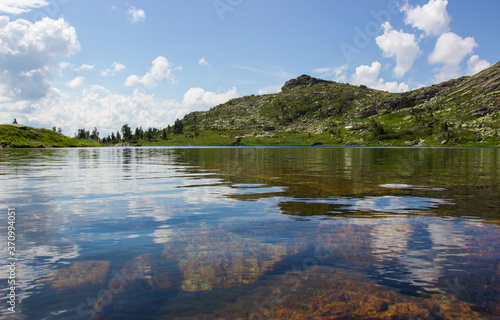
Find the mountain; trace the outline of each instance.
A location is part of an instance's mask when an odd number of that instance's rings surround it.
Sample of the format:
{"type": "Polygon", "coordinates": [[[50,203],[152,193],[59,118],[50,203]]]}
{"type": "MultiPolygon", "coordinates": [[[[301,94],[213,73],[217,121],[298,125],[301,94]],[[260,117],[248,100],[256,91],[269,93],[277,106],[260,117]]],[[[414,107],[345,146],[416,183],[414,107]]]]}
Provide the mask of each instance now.
{"type": "MultiPolygon", "coordinates": [[[[149,138],[137,140],[133,139],[122,141],[121,145],[194,145],[303,146],[319,145],[332,146],[469,146],[500,147],[500,62],[473,76],[464,77],[403,93],[392,93],[368,88],[364,85],[358,86],[319,79],[304,75],[286,82],[279,93],[263,95],[252,95],[230,100],[207,111],[190,113],[176,123],[173,129],[153,130],[149,138]]],[[[94,140],[70,138],[48,129],[38,129],[16,124],[0,125],[0,148],[17,147],[46,147],[97,146],[103,145],[94,140]]]]}
{"type": "Polygon", "coordinates": [[[171,143],[178,142],[196,144],[224,144],[228,142],[237,145],[423,145],[427,146],[442,145],[461,145],[500,146],[500,62],[474,76],[464,77],[404,93],[391,93],[368,88],[318,79],[304,75],[286,82],[278,94],[254,95],[230,100],[207,111],[187,114],[182,120],[185,138],[181,139],[171,139],[171,143]]]}

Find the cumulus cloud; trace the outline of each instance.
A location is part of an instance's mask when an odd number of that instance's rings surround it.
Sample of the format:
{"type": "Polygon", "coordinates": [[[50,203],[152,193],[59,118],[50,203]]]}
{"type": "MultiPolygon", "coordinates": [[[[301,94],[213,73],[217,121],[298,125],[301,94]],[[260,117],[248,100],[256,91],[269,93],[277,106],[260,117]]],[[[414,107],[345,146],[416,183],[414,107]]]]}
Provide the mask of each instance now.
{"type": "Polygon", "coordinates": [[[384,34],[376,38],[376,42],[382,51],[385,57],[394,57],[396,60],[396,66],[393,71],[396,77],[403,77],[412,67],[414,62],[421,52],[417,41],[415,35],[399,31],[394,30],[390,23],[386,22],[383,26],[384,30],[384,34]]]}
{"type": "Polygon", "coordinates": [[[467,55],[473,52],[473,50],[477,45],[473,37],[463,38],[454,33],[446,33],[440,36],[436,44],[435,48],[433,52],[429,57],[429,62],[432,64],[440,63],[447,64],[452,64],[456,65],[460,63],[467,55]]]}
{"type": "Polygon", "coordinates": [[[351,80],[353,84],[361,85],[365,85],[371,88],[392,92],[404,92],[410,90],[409,86],[405,83],[389,82],[385,82],[383,78],[379,78],[379,76],[382,66],[378,61],[373,62],[371,66],[363,65],[356,68],[356,72],[352,75],[351,80]]]}
{"type": "Polygon", "coordinates": [[[198,64],[202,66],[206,66],[209,67],[210,65],[210,64],[206,59],[204,56],[203,58],[201,58],[198,62],[198,64]]]}
{"type": "Polygon", "coordinates": [[[95,65],[93,65],[83,64],[83,65],[76,69],[76,71],[94,71],[95,69],[95,65]]]}
{"type": "Polygon", "coordinates": [[[113,61],[112,67],[105,70],[101,72],[102,77],[103,76],[107,76],[111,74],[113,76],[117,73],[125,69],[126,67],[126,66],[122,64],[115,61],[114,63],[113,61]]]}
{"type": "Polygon", "coordinates": [[[339,82],[343,82],[347,81],[347,77],[346,77],[345,73],[348,67],[348,65],[346,64],[339,67],[334,68],[326,67],[321,68],[317,68],[313,70],[313,73],[320,74],[321,77],[326,78],[333,78],[333,80],[339,82]]]}
{"type": "Polygon", "coordinates": [[[133,6],[132,6],[128,9],[127,13],[127,17],[129,21],[133,24],[136,24],[146,19],[146,15],[144,11],[142,9],[138,9],[133,6]]]}
{"type": "Polygon", "coordinates": [[[176,82],[176,78],[172,72],[175,70],[180,70],[181,67],[174,68],[172,64],[163,56],[159,56],[152,62],[152,66],[149,72],[142,76],[132,75],[127,78],[125,82],[125,86],[131,87],[132,86],[137,86],[154,87],[158,86],[158,82],[164,80],[170,80],[174,85],[176,82]]]}
{"type": "Polygon", "coordinates": [[[2,16],[0,20],[0,64],[2,68],[0,75],[0,100],[4,102],[13,101],[38,99],[45,96],[51,85],[52,77],[52,72],[60,68],[57,58],[70,56],[78,52],[80,48],[75,29],[68,24],[63,18],[56,20],[45,18],[35,23],[26,20],[20,19],[11,22],[8,17],[2,16]]]}
{"type": "Polygon", "coordinates": [[[66,134],[71,136],[80,128],[92,129],[94,127],[98,128],[102,136],[106,136],[120,129],[123,124],[128,123],[132,128],[140,126],[144,128],[150,127],[163,128],[190,112],[204,110],[239,96],[235,87],[223,92],[212,92],[199,88],[191,88],[185,93],[183,102],[172,100],[160,100],[153,94],[144,93],[135,88],[131,94],[120,94],[114,93],[104,87],[97,85],[92,85],[77,93],[73,91],[66,91],[51,87],[48,91],[46,96],[36,101],[21,101],[4,105],[0,109],[0,118],[11,120],[16,117],[20,123],[37,127],[51,128],[54,126],[61,127],[66,134]]]}
{"type": "Polygon", "coordinates": [[[68,87],[73,89],[78,88],[82,86],[85,80],[85,78],[81,76],[80,77],[76,77],[70,81],[65,84],[68,86],[68,87]]]}
{"type": "Polygon", "coordinates": [[[470,75],[474,75],[480,72],[485,69],[489,68],[492,64],[487,61],[482,59],[477,55],[472,55],[474,56],[471,56],[467,63],[467,74],[470,75]]]}
{"type": "Polygon", "coordinates": [[[258,92],[259,95],[271,94],[280,92],[281,90],[282,85],[271,85],[264,88],[259,89],[258,92]]]}
{"type": "Polygon", "coordinates": [[[49,4],[49,2],[45,0],[2,0],[0,3],[0,13],[15,14],[15,15],[31,11],[32,9],[41,7],[49,4]]]}
{"type": "Polygon", "coordinates": [[[190,108],[190,110],[201,110],[209,108],[220,104],[226,102],[231,99],[239,97],[238,96],[236,86],[224,93],[208,92],[201,88],[192,88],[187,91],[184,96],[183,102],[182,104],[190,108]]]}
{"type": "Polygon", "coordinates": [[[424,31],[427,36],[439,36],[442,34],[451,31],[449,26],[451,18],[447,11],[448,0],[430,0],[426,5],[413,7],[407,3],[401,8],[405,14],[405,23],[421,30],[424,31]]]}
{"type": "Polygon", "coordinates": [[[435,76],[435,80],[439,82],[462,76],[460,64],[465,58],[467,56],[472,53],[477,44],[473,37],[463,38],[452,32],[448,32],[443,34],[439,37],[434,50],[429,57],[429,64],[443,64],[443,68],[440,68],[439,73],[435,76]]]}

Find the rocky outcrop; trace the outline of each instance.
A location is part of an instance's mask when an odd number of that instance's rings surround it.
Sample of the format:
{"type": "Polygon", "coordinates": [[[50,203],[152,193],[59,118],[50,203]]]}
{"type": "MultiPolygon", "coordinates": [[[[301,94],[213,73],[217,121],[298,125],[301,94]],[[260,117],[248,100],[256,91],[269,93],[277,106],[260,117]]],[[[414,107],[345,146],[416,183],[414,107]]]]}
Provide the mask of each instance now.
{"type": "Polygon", "coordinates": [[[328,83],[331,81],[327,81],[320,79],[315,78],[305,74],[293,79],[287,81],[281,89],[283,91],[288,91],[293,89],[309,87],[317,84],[324,83],[328,83]]]}

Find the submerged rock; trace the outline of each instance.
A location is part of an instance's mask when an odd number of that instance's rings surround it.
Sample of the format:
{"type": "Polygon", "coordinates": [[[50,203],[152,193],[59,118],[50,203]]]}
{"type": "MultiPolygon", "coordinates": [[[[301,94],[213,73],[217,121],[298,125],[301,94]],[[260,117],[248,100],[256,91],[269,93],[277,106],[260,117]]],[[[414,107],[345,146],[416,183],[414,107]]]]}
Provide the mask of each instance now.
{"type": "Polygon", "coordinates": [[[296,253],[299,248],[287,249],[286,245],[261,243],[249,238],[245,238],[219,229],[202,228],[191,234],[187,234],[176,241],[168,243],[164,248],[163,255],[165,259],[178,259],[178,266],[182,273],[183,277],[181,289],[188,292],[203,291],[208,291],[220,288],[229,288],[246,284],[251,284],[259,280],[262,275],[271,270],[276,263],[284,259],[287,255],[296,253]]]}
{"type": "Polygon", "coordinates": [[[187,317],[182,319],[319,319],[442,319],[487,319],[473,309],[466,303],[449,294],[439,294],[422,297],[416,297],[404,295],[391,288],[377,284],[374,280],[356,271],[330,267],[314,266],[306,270],[295,271],[269,279],[256,288],[249,294],[240,298],[223,309],[209,315],[187,317]]]}
{"type": "Polygon", "coordinates": [[[78,262],[69,267],[60,269],[51,274],[48,279],[41,281],[40,283],[48,284],[53,288],[59,290],[63,290],[87,284],[98,284],[103,282],[109,270],[110,262],[106,261],[87,261],[83,262],[78,262]]]}

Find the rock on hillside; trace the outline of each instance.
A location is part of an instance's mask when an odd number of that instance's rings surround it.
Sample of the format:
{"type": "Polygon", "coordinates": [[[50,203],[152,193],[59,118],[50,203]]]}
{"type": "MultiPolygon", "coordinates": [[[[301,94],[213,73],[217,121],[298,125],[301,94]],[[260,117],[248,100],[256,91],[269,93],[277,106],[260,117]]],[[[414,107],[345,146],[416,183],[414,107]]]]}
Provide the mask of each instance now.
{"type": "Polygon", "coordinates": [[[318,84],[322,83],[326,83],[330,82],[320,79],[315,78],[305,74],[300,76],[295,79],[292,79],[286,82],[282,88],[281,87],[282,92],[288,91],[293,89],[309,87],[318,84]]]}

